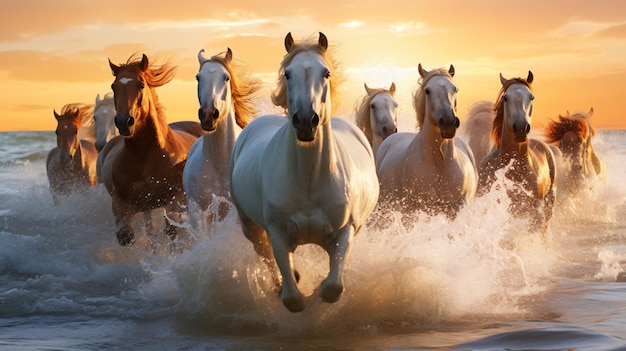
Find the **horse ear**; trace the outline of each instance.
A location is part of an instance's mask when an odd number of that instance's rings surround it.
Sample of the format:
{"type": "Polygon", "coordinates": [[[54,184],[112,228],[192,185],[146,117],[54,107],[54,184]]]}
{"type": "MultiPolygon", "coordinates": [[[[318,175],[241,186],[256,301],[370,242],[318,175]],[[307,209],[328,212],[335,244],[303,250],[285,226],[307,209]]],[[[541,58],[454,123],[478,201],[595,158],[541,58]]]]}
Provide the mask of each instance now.
{"type": "Polygon", "coordinates": [[[199,64],[202,64],[205,60],[206,62],[206,58],[204,56],[204,49],[201,49],[198,53],[198,60],[199,64]]]}
{"type": "Polygon", "coordinates": [[[60,117],[61,116],[57,113],[55,109],[53,109],[53,112],[56,120],[57,118],[57,121],[60,117]]]}
{"type": "Polygon", "coordinates": [[[508,80],[505,78],[504,77],[501,72],[500,75],[500,81],[503,86],[507,83],[508,80]]]}
{"type": "Polygon", "coordinates": [[[117,76],[117,74],[119,70],[120,67],[112,63],[109,57],[109,60],[108,58],[109,63],[112,73],[113,76],[117,76]]]}
{"type": "Polygon", "coordinates": [[[230,63],[231,62],[233,57],[232,50],[229,48],[228,48],[226,53],[225,58],[226,63],[230,63]]]}
{"type": "Polygon", "coordinates": [[[425,70],[423,68],[420,62],[418,65],[418,71],[421,77],[424,78],[426,77],[424,76],[426,76],[428,72],[425,70]]]}
{"type": "Polygon", "coordinates": [[[451,77],[454,77],[455,71],[454,67],[451,63],[448,73],[449,73],[451,77]]]}
{"type": "Polygon", "coordinates": [[[95,103],[98,104],[100,103],[101,99],[99,93],[98,93],[96,97],[95,103]]]}
{"type": "Polygon", "coordinates": [[[321,32],[319,32],[319,44],[320,48],[324,51],[326,51],[328,47],[328,41],[326,36],[321,32]]]}
{"type": "Polygon", "coordinates": [[[389,93],[393,96],[396,90],[396,87],[395,82],[392,82],[389,89],[389,93]]]}
{"type": "Polygon", "coordinates": [[[293,48],[294,44],[294,41],[290,31],[286,36],[284,42],[285,48],[289,53],[292,48],[293,48]]]}
{"type": "Polygon", "coordinates": [[[371,95],[373,91],[372,90],[372,89],[368,87],[367,83],[364,83],[364,87],[367,94],[370,95],[371,95]]]}
{"type": "Polygon", "coordinates": [[[588,117],[591,117],[592,116],[594,112],[594,108],[592,107],[591,107],[588,113],[588,117]]]}
{"type": "Polygon", "coordinates": [[[148,57],[144,54],[143,53],[141,63],[142,67],[142,71],[146,71],[148,69],[149,65],[148,57]]]}
{"type": "Polygon", "coordinates": [[[532,83],[534,78],[533,73],[529,70],[527,79],[526,80],[528,84],[531,84],[532,83]]]}

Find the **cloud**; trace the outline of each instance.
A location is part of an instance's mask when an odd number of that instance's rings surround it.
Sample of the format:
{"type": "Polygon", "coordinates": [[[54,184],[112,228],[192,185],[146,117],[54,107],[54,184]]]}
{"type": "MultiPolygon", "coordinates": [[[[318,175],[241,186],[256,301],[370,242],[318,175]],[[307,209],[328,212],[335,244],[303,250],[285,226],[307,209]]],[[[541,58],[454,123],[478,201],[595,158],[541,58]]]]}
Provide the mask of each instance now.
{"type": "Polygon", "coordinates": [[[608,39],[626,39],[626,23],[619,24],[608,26],[601,30],[597,31],[594,35],[594,37],[608,39]]]}

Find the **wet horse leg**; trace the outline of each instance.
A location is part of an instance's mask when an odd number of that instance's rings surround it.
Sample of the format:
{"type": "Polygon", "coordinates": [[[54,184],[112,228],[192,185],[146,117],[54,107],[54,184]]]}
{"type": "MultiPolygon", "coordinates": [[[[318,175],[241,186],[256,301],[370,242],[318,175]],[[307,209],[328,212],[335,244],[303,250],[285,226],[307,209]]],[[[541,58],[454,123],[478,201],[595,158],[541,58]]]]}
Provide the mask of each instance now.
{"type": "Polygon", "coordinates": [[[336,302],[340,297],[344,289],[343,280],[343,270],[345,265],[345,261],[349,253],[350,243],[355,233],[354,227],[350,224],[348,224],[338,232],[336,236],[331,240],[328,241],[325,248],[329,256],[330,264],[330,269],[328,275],[321,284],[321,295],[324,301],[331,302],[336,302]]]}
{"type": "Polygon", "coordinates": [[[274,257],[280,271],[282,279],[282,287],[281,298],[285,307],[291,312],[301,312],[304,308],[304,297],[297,287],[297,273],[294,268],[293,259],[293,253],[296,247],[290,243],[286,234],[281,232],[275,228],[270,228],[269,234],[273,252],[274,252],[274,257]]]}
{"type": "Polygon", "coordinates": [[[281,280],[276,268],[273,251],[266,231],[255,223],[240,211],[238,211],[240,220],[242,225],[242,230],[247,239],[252,242],[254,249],[268,267],[271,273],[277,288],[280,288],[281,284],[281,280]]]}
{"type": "Polygon", "coordinates": [[[114,196],[112,199],[112,210],[115,218],[115,222],[117,229],[116,235],[119,243],[122,246],[129,246],[133,245],[135,241],[135,237],[134,232],[129,223],[134,214],[131,205],[127,202],[114,196]]]}

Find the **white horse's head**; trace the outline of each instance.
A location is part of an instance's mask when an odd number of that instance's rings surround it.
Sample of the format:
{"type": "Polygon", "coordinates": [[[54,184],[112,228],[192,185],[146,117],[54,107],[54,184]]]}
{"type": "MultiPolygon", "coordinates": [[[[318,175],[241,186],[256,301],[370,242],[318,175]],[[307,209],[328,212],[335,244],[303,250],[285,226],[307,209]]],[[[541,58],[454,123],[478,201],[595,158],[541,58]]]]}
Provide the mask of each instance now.
{"type": "Polygon", "coordinates": [[[296,45],[290,33],[285,37],[285,47],[291,59],[284,67],[284,76],[286,87],[288,117],[291,119],[292,124],[296,131],[297,138],[302,142],[314,141],[319,126],[326,124],[330,120],[331,102],[330,82],[331,68],[323,56],[328,48],[327,36],[320,32],[317,45],[308,46],[296,45]]]}
{"type": "Polygon", "coordinates": [[[115,119],[116,111],[112,94],[108,93],[101,99],[99,93],[96,97],[94,108],[93,117],[95,123],[96,137],[95,147],[100,152],[106,143],[117,134],[117,129],[115,125],[115,119]]]}
{"type": "Polygon", "coordinates": [[[501,134],[512,135],[514,140],[519,143],[526,142],[531,128],[534,95],[532,94],[531,85],[534,77],[530,70],[526,79],[518,78],[506,79],[500,73],[500,78],[503,88],[503,92],[496,103],[496,120],[501,117],[501,134]]]}
{"type": "Polygon", "coordinates": [[[423,107],[416,108],[418,114],[423,113],[423,118],[429,116],[428,121],[422,120],[423,123],[429,123],[439,130],[442,138],[453,138],[460,124],[460,120],[456,115],[456,109],[457,103],[456,94],[458,90],[451,80],[455,73],[452,64],[447,72],[440,70],[426,71],[419,63],[418,70],[423,82],[418,95],[422,95],[423,103],[423,107]]]}
{"type": "Polygon", "coordinates": [[[226,116],[231,112],[232,100],[231,75],[225,66],[232,61],[232,52],[229,47],[224,57],[215,56],[209,59],[205,58],[203,49],[199,51],[198,56],[200,67],[199,71],[196,76],[198,84],[197,88],[200,107],[198,111],[198,115],[202,128],[206,131],[213,131],[216,129],[221,116],[226,116]]]}
{"type": "Polygon", "coordinates": [[[397,111],[398,105],[393,96],[394,96],[396,88],[395,83],[392,83],[388,90],[376,89],[372,89],[367,86],[367,84],[364,84],[368,96],[373,96],[369,104],[370,115],[370,123],[372,131],[372,134],[377,135],[384,139],[390,135],[397,132],[397,111]]]}

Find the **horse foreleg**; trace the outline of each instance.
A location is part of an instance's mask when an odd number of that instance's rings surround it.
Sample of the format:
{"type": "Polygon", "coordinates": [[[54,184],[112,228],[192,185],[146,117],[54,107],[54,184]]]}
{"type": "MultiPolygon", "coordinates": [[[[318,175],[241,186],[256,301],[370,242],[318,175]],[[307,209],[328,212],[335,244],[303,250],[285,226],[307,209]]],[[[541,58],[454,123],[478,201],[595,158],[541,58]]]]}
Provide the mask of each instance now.
{"type": "Polygon", "coordinates": [[[329,256],[330,264],[330,268],[328,276],[321,284],[321,295],[324,301],[331,302],[336,302],[340,297],[344,289],[343,280],[343,270],[345,265],[345,261],[349,252],[350,243],[355,233],[355,229],[352,225],[348,224],[338,232],[334,239],[327,242],[325,248],[329,256]]]}
{"type": "Polygon", "coordinates": [[[291,312],[301,312],[304,308],[304,297],[297,287],[297,278],[293,263],[293,252],[295,248],[288,242],[287,234],[274,231],[273,234],[270,229],[270,239],[275,259],[281,274],[282,280],[282,287],[281,298],[285,307],[291,312]]]}
{"type": "Polygon", "coordinates": [[[115,218],[115,222],[117,229],[116,235],[118,240],[119,244],[123,246],[130,246],[134,244],[135,240],[134,236],[134,232],[130,225],[130,220],[133,215],[131,206],[126,202],[119,199],[113,198],[112,205],[112,210],[115,218]]]}

